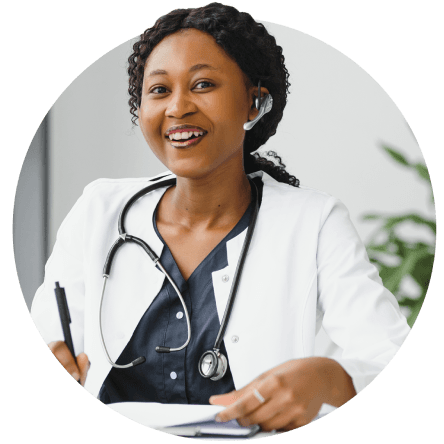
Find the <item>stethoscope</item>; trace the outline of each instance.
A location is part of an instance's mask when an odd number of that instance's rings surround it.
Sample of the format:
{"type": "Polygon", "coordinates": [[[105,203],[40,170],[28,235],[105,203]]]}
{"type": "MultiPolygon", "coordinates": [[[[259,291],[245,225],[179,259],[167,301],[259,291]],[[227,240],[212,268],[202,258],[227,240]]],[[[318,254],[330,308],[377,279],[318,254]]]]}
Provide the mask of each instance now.
{"type": "MultiPolygon", "coordinates": [[[[177,286],[161,264],[159,258],[146,242],[141,239],[126,233],[124,222],[130,208],[138,199],[151,192],[163,187],[176,185],[176,177],[149,186],[142,189],[129,199],[119,215],[118,224],[119,237],[112,246],[107,256],[103,271],[103,284],[99,310],[99,326],[102,345],[108,361],[114,368],[122,369],[136,366],[145,362],[145,357],[140,357],[125,365],[119,365],[112,361],[108,353],[104,340],[101,321],[102,306],[107,280],[110,274],[112,262],[118,249],[126,243],[132,242],[142,247],[154,263],[162,272],[170,282],[177,294],[183,307],[186,319],[188,334],[186,342],[181,346],[177,348],[158,346],[154,349],[159,353],[168,353],[182,350],[190,343],[191,335],[190,318],[183,298],[177,286]]],[[[219,331],[212,350],[205,351],[199,360],[198,367],[201,376],[215,381],[220,379],[225,375],[228,365],[227,359],[220,351],[221,344],[227,327],[235,299],[241,276],[255,226],[259,209],[258,189],[252,180],[250,181],[254,206],[250,218],[248,228],[241,252],[240,258],[238,262],[228,300],[219,331]]],[[[164,176],[156,180],[161,180],[164,176]]]]}

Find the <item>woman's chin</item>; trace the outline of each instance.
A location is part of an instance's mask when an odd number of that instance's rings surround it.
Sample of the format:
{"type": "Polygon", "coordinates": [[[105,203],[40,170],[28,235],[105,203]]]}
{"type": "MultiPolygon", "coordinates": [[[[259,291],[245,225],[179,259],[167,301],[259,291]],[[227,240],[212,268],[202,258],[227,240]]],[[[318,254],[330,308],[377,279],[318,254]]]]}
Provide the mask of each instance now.
{"type": "Polygon", "coordinates": [[[207,165],[203,165],[195,160],[189,160],[185,161],[181,160],[183,161],[171,162],[165,165],[170,171],[178,177],[190,179],[201,179],[207,176],[211,172],[212,168],[207,165]]]}
{"type": "Polygon", "coordinates": [[[238,171],[243,171],[243,165],[242,148],[229,154],[223,155],[222,154],[208,151],[203,155],[186,156],[180,155],[174,155],[177,153],[169,153],[168,157],[161,160],[164,165],[174,174],[178,177],[190,179],[204,179],[210,177],[222,176],[226,179],[230,175],[237,175],[238,171]]]}

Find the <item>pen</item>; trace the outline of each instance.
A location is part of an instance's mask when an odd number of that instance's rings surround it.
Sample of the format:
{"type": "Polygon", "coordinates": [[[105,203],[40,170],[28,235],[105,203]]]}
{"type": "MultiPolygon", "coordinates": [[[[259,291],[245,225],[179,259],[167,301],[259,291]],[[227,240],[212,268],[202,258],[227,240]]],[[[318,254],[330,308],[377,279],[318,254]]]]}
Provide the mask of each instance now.
{"type": "Polygon", "coordinates": [[[56,285],[55,292],[59,313],[63,332],[64,336],[64,340],[75,361],[76,361],[72,338],[69,324],[71,323],[71,320],[68,306],[65,292],[63,287],[60,287],[59,282],[56,282],[55,285],[56,285]]]}

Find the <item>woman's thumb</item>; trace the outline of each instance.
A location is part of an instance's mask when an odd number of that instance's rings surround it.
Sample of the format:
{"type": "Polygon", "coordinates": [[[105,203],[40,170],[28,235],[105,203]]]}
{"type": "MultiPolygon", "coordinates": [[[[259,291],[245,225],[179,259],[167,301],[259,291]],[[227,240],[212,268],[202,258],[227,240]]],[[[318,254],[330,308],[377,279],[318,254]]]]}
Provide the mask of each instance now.
{"type": "Polygon", "coordinates": [[[89,369],[91,364],[90,363],[88,357],[85,353],[81,353],[76,357],[78,368],[79,366],[80,374],[80,382],[82,386],[84,386],[86,379],[87,373],[89,369]]]}

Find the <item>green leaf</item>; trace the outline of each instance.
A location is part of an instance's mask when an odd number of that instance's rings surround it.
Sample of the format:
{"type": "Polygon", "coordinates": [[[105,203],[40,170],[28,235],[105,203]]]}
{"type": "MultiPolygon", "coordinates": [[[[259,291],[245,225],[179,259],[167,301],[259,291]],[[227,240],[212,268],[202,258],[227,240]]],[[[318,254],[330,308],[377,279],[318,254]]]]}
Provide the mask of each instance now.
{"type": "Polygon", "coordinates": [[[396,274],[398,267],[390,267],[385,265],[380,262],[379,261],[380,267],[379,274],[382,280],[385,287],[394,294],[395,294],[399,285],[400,279],[398,283],[390,279],[396,274]]]}
{"type": "Polygon", "coordinates": [[[430,182],[430,176],[427,167],[423,164],[418,163],[414,166],[416,170],[420,177],[430,182]]]}
{"type": "Polygon", "coordinates": [[[422,289],[423,293],[426,293],[431,278],[434,260],[434,255],[429,253],[430,254],[425,255],[418,260],[415,267],[412,271],[411,275],[415,281],[419,284],[422,289]]]}
{"type": "Polygon", "coordinates": [[[384,278],[381,274],[381,279],[383,279],[384,284],[392,293],[396,294],[399,288],[400,283],[402,279],[405,275],[411,274],[415,268],[417,262],[424,256],[428,254],[427,250],[424,248],[420,249],[410,250],[403,259],[400,265],[393,270],[392,268],[392,273],[388,274],[387,271],[384,274],[384,278]]]}
{"type": "Polygon", "coordinates": [[[413,308],[420,300],[421,304],[424,298],[423,297],[417,298],[419,299],[414,299],[406,297],[398,300],[400,306],[409,307],[407,308],[413,309],[413,308]]]}
{"type": "Polygon", "coordinates": [[[364,214],[362,217],[363,220],[372,220],[379,219],[384,217],[383,215],[375,214],[364,214]]]}
{"type": "Polygon", "coordinates": [[[389,243],[384,243],[386,244],[377,245],[373,244],[366,246],[367,250],[371,250],[377,252],[381,252],[389,254],[392,254],[390,250],[389,252],[389,243]]]}
{"type": "Polygon", "coordinates": [[[421,309],[423,302],[423,300],[418,300],[416,304],[413,306],[411,310],[412,310],[411,313],[408,318],[407,321],[410,327],[413,327],[414,324],[421,309]]]}
{"type": "Polygon", "coordinates": [[[426,219],[422,217],[417,214],[410,214],[406,215],[393,217],[388,217],[385,222],[384,229],[391,230],[397,225],[408,220],[421,225],[425,225],[432,229],[432,230],[436,235],[436,222],[432,220],[426,219]]]}
{"type": "Polygon", "coordinates": [[[389,242],[391,242],[396,245],[397,251],[397,255],[403,258],[408,254],[409,250],[409,249],[406,243],[393,235],[392,234],[389,238],[389,242]]]}
{"type": "Polygon", "coordinates": [[[396,161],[401,164],[405,166],[410,166],[410,164],[404,156],[400,153],[386,146],[383,146],[383,150],[384,148],[388,154],[396,161]]]}

